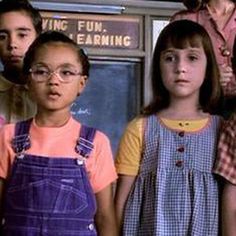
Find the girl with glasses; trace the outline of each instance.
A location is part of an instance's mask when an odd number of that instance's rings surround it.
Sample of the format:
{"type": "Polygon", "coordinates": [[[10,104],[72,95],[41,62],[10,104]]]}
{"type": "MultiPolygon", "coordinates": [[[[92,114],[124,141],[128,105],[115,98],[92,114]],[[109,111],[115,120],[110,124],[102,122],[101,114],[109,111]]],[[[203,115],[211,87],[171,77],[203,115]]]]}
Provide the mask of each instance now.
{"type": "Polygon", "coordinates": [[[87,57],[81,49],[70,39],[62,33],[53,31],[42,34],[36,39],[27,52],[24,61],[24,72],[28,79],[28,84],[32,97],[37,104],[37,112],[34,118],[19,123],[6,125],[0,131],[0,151],[1,155],[0,164],[0,197],[2,208],[1,214],[3,218],[2,223],[3,235],[34,236],[50,236],[61,235],[65,236],[104,235],[116,235],[116,231],[112,198],[112,183],[116,178],[111,149],[108,138],[102,133],[94,129],[83,125],[72,118],[70,111],[71,104],[84,90],[89,74],[89,62],[87,57]]]}

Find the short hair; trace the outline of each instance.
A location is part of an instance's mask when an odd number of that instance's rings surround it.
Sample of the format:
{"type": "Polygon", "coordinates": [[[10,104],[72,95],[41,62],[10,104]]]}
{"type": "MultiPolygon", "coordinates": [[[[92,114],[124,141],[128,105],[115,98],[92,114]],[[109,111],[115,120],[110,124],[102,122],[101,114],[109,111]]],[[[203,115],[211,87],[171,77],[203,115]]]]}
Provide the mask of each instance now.
{"type": "Polygon", "coordinates": [[[217,109],[219,109],[218,104],[222,95],[222,92],[220,84],[220,74],[210,37],[204,27],[195,22],[188,20],[179,20],[170,23],[162,30],[157,40],[153,55],[152,64],[151,78],[152,88],[152,93],[153,97],[152,100],[148,106],[144,108],[143,113],[147,115],[153,114],[169,106],[170,99],[169,92],[165,87],[162,80],[161,74],[160,61],[161,53],[168,48],[171,47],[182,49],[186,48],[187,46],[194,47],[198,47],[202,46],[206,56],[207,60],[206,73],[205,78],[202,85],[200,89],[199,98],[199,105],[205,112],[216,113],[217,109]]]}
{"type": "Polygon", "coordinates": [[[10,12],[16,11],[19,12],[24,12],[31,18],[32,22],[32,23],[37,34],[40,34],[42,31],[42,18],[38,10],[39,9],[34,8],[27,0],[2,0],[0,3],[0,16],[3,14],[10,12]]]}
{"type": "Polygon", "coordinates": [[[82,65],[82,71],[83,75],[89,76],[90,63],[89,62],[88,57],[82,48],[81,48],[71,39],[63,33],[62,32],[54,31],[46,31],[38,36],[28,49],[25,55],[23,65],[23,73],[27,75],[28,74],[32,64],[34,62],[37,51],[39,49],[44,45],[51,43],[58,43],[58,42],[70,45],[75,48],[76,52],[77,50],[78,60],[79,58],[82,65]]]}

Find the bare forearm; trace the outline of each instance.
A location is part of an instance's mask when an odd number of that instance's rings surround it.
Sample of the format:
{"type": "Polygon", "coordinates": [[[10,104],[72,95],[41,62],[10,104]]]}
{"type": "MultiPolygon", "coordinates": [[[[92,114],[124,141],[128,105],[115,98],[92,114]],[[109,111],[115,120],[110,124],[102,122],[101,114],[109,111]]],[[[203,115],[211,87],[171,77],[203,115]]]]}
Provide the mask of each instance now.
{"type": "Polygon", "coordinates": [[[224,203],[222,207],[222,232],[223,236],[235,236],[236,234],[236,209],[230,207],[231,204],[224,203]]]}
{"type": "Polygon", "coordinates": [[[98,213],[95,218],[98,234],[100,236],[118,236],[117,227],[115,220],[114,214],[113,217],[109,216],[110,217],[99,215],[99,213],[98,213]]]}
{"type": "Polygon", "coordinates": [[[118,236],[117,227],[115,216],[114,206],[113,197],[113,190],[112,185],[109,185],[98,193],[96,194],[97,206],[97,210],[95,218],[96,225],[98,233],[99,236],[118,236]]]}
{"type": "Polygon", "coordinates": [[[136,177],[135,176],[131,176],[119,175],[119,178],[117,182],[117,185],[115,197],[115,209],[117,224],[119,233],[120,235],[122,230],[122,226],[124,215],[124,210],[126,202],[132,186],[134,182],[136,177]]]}
{"type": "Polygon", "coordinates": [[[223,193],[222,200],[222,232],[223,236],[235,236],[236,234],[236,200],[235,202],[236,196],[236,186],[229,183],[228,182],[225,186],[223,193]]]}

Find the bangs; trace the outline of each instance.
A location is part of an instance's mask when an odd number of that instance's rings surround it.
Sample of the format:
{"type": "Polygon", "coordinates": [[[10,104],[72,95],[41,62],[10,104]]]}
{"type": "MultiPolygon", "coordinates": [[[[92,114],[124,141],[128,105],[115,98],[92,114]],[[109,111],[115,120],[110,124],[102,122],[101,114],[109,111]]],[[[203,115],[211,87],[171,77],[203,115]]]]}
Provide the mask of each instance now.
{"type": "Polygon", "coordinates": [[[166,40],[164,42],[165,45],[163,45],[165,49],[170,48],[184,49],[188,47],[198,48],[203,46],[202,37],[201,37],[198,35],[194,34],[190,36],[191,35],[180,34],[176,34],[174,35],[173,35],[166,40]]]}

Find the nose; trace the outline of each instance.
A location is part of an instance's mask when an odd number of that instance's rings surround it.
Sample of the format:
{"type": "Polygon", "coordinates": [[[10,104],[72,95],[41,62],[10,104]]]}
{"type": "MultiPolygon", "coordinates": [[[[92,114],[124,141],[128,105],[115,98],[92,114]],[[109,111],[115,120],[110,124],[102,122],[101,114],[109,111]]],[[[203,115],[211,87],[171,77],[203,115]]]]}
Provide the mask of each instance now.
{"type": "Polygon", "coordinates": [[[18,46],[18,44],[16,36],[12,34],[10,34],[8,40],[8,49],[11,50],[16,49],[18,46]]]}
{"type": "Polygon", "coordinates": [[[186,72],[186,65],[183,59],[179,58],[176,63],[176,72],[178,73],[182,73],[186,72]]]}
{"type": "Polygon", "coordinates": [[[53,71],[49,74],[48,81],[50,85],[54,84],[58,84],[60,80],[60,76],[59,75],[56,71],[53,71]]]}

